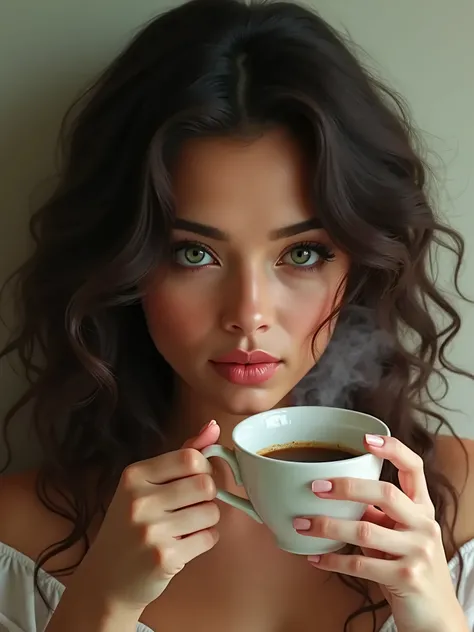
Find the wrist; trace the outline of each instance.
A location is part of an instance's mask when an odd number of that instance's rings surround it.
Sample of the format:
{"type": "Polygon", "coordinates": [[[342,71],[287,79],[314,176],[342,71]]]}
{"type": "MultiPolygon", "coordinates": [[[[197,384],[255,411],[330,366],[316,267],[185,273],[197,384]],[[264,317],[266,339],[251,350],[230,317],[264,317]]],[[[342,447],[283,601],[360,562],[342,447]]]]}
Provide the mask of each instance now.
{"type": "Polygon", "coordinates": [[[94,591],[93,587],[86,589],[79,583],[73,582],[65,591],[47,627],[46,632],[95,632],[135,632],[137,624],[143,610],[133,610],[109,599],[98,591],[94,591]]]}
{"type": "Polygon", "coordinates": [[[144,609],[138,610],[133,610],[124,606],[119,603],[109,601],[105,596],[96,596],[92,601],[88,598],[87,602],[88,606],[92,609],[94,620],[99,622],[99,632],[128,632],[129,630],[135,632],[137,624],[144,609]]]}
{"type": "MultiPolygon", "coordinates": [[[[416,627],[416,632],[471,632],[465,615],[458,601],[456,603],[457,607],[452,610],[450,614],[445,617],[443,616],[444,621],[439,620],[433,621],[428,625],[420,627],[416,627]]],[[[400,632],[414,632],[415,629],[412,625],[407,628],[403,626],[396,629],[400,632]]]]}
{"type": "Polygon", "coordinates": [[[144,608],[132,608],[111,597],[102,591],[98,590],[95,586],[89,587],[87,583],[77,582],[79,583],[71,587],[71,601],[77,602],[79,598],[82,604],[87,603],[96,621],[100,623],[100,632],[117,632],[130,629],[134,631],[144,608]],[[86,595],[86,601],[84,601],[84,595],[86,595]]]}

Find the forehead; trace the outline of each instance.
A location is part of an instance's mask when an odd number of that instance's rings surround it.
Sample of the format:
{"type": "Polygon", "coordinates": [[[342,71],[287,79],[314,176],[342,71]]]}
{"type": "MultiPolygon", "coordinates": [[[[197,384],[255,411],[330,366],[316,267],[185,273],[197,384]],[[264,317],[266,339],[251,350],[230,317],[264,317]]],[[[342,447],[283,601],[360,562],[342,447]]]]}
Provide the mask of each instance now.
{"type": "Polygon", "coordinates": [[[219,227],[227,232],[245,227],[253,227],[256,231],[260,225],[266,231],[309,219],[315,214],[310,199],[304,155],[297,143],[284,129],[274,129],[255,139],[249,140],[230,138],[208,138],[189,141],[184,145],[173,174],[173,186],[176,204],[176,216],[182,219],[193,220],[219,227]]]}

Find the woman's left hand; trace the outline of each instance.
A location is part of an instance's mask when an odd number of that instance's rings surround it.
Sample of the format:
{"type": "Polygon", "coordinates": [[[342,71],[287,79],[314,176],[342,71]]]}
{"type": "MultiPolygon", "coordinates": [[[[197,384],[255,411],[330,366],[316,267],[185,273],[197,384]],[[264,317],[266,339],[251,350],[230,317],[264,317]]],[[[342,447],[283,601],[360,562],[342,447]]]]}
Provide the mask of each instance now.
{"type": "Polygon", "coordinates": [[[455,593],[443,546],[441,530],[435,518],[435,511],[429,495],[421,458],[395,438],[366,435],[366,449],[377,456],[388,460],[399,470],[399,480],[402,491],[391,483],[351,478],[336,478],[329,481],[314,481],[313,490],[320,498],[356,501],[369,505],[360,522],[333,518],[305,516],[294,520],[294,526],[300,534],[338,540],[361,547],[363,555],[346,555],[334,553],[309,557],[309,561],[318,568],[369,580],[379,584],[390,606],[399,632],[468,632],[467,623],[455,593]],[[330,485],[330,491],[317,491],[330,485]]]}

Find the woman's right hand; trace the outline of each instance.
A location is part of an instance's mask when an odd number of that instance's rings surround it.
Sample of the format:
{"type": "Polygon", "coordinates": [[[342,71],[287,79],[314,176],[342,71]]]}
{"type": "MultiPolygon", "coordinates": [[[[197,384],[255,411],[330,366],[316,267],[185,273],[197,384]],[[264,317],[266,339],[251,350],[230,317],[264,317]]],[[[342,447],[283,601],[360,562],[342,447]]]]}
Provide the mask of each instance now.
{"type": "Polygon", "coordinates": [[[97,537],[76,573],[75,579],[81,586],[100,594],[100,599],[109,606],[139,614],[164,591],[171,580],[191,560],[212,548],[219,539],[215,526],[219,520],[219,510],[215,501],[216,491],[209,462],[199,451],[217,442],[221,430],[215,422],[206,425],[197,437],[187,442],[182,449],[130,465],[124,471],[97,537]]]}

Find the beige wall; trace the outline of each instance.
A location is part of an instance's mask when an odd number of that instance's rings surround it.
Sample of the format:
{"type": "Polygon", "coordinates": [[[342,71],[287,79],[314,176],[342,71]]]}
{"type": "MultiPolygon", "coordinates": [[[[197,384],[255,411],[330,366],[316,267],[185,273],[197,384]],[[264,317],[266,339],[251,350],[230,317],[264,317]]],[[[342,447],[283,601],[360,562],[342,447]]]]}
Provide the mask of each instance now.
{"type": "MultiPolygon", "coordinates": [[[[160,0],[40,0],[19,0],[0,4],[0,224],[0,279],[27,253],[26,227],[30,195],[36,200],[42,193],[37,187],[51,172],[55,137],[62,114],[69,103],[144,21],[174,3],[160,0]]],[[[313,0],[311,4],[336,25],[349,31],[354,39],[376,60],[373,64],[408,100],[429,145],[440,158],[434,158],[441,179],[442,209],[453,224],[466,236],[474,230],[474,85],[472,65],[474,58],[474,0],[313,0]]],[[[474,436],[474,422],[471,417],[474,386],[464,379],[451,377],[451,391],[447,403],[460,411],[451,413],[451,419],[462,434],[474,436]]],[[[463,304],[464,330],[452,349],[451,358],[474,371],[474,310],[463,304]]],[[[0,368],[0,415],[21,391],[22,383],[4,363],[0,368]]],[[[474,295],[474,239],[468,238],[468,258],[464,273],[464,287],[474,295]]],[[[32,459],[33,448],[23,437],[16,463],[19,468],[32,459]]],[[[447,273],[446,261],[442,261],[442,277],[447,273]]],[[[6,332],[0,330],[0,341],[6,332]]]]}

